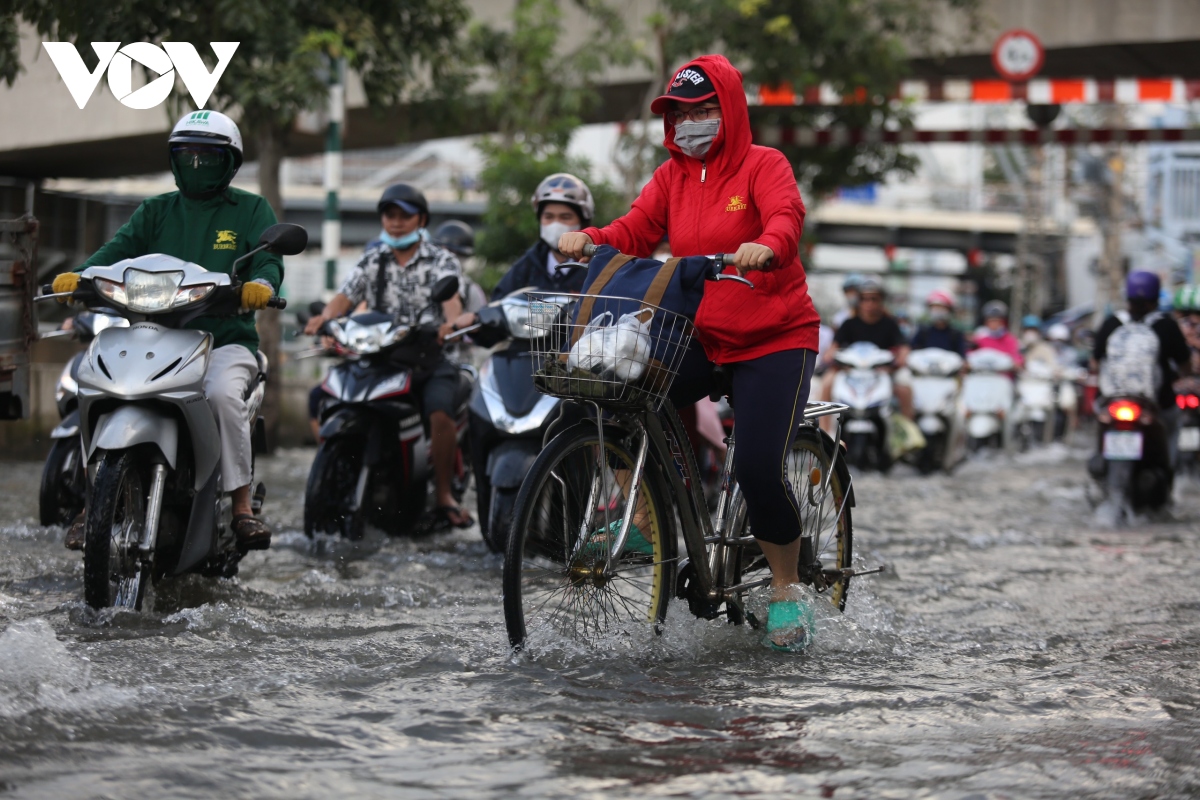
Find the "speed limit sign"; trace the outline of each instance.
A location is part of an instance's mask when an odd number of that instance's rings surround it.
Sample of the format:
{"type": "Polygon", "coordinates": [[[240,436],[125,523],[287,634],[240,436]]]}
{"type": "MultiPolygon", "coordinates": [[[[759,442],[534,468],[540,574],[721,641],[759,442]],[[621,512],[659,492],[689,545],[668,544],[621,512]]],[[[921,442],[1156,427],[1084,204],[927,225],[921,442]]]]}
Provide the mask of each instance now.
{"type": "Polygon", "coordinates": [[[1033,33],[1022,29],[1015,29],[1003,33],[996,42],[992,54],[993,65],[999,75],[1009,81],[1025,81],[1033,77],[1041,70],[1044,60],[1044,50],[1040,41],[1033,33]]]}

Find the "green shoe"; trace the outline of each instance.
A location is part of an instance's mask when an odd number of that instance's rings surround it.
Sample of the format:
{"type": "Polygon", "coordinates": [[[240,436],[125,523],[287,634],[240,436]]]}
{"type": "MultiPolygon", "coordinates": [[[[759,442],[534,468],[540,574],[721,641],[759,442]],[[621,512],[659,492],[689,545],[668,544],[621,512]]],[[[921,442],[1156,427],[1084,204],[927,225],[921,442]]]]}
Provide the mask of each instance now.
{"type": "MultiPolygon", "coordinates": [[[[608,536],[616,537],[620,533],[621,519],[613,522],[606,528],[600,528],[593,532],[582,552],[592,555],[598,555],[603,553],[609,541],[608,536]]],[[[631,524],[624,548],[625,552],[632,552],[644,555],[654,555],[654,545],[642,535],[636,524],[631,524]]]]}
{"type": "Polygon", "coordinates": [[[804,601],[786,600],[769,603],[765,642],[771,649],[781,652],[795,653],[803,650],[812,643],[814,636],[814,616],[812,608],[804,601]],[[775,638],[776,634],[784,634],[780,638],[792,640],[787,644],[779,644],[775,638]]]}

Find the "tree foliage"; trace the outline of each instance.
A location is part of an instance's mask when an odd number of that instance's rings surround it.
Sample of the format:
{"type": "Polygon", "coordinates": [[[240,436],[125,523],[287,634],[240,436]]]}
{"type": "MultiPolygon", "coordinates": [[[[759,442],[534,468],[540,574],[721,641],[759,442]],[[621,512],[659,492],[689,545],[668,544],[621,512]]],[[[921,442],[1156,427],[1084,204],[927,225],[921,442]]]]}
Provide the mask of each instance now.
{"type": "Polygon", "coordinates": [[[499,270],[505,269],[539,238],[539,224],[531,204],[531,198],[539,182],[548,175],[558,172],[571,172],[587,181],[596,202],[595,224],[606,224],[629,208],[623,196],[607,182],[588,181],[590,166],[586,161],[567,157],[562,149],[553,149],[541,154],[532,154],[521,146],[506,147],[497,143],[484,144],[488,162],[480,175],[480,182],[489,199],[483,218],[485,229],[476,252],[499,270]]]}
{"type": "MultiPolygon", "coordinates": [[[[0,76],[11,84],[19,72],[17,41],[9,34],[18,19],[31,23],[43,37],[75,42],[90,68],[96,59],[87,43],[93,41],[185,41],[193,43],[210,69],[215,65],[208,41],[238,41],[240,45],[207,106],[222,110],[236,109],[247,139],[275,145],[273,156],[281,156],[280,145],[300,112],[325,108],[328,96],[328,71],[331,59],[342,58],[359,75],[372,106],[383,107],[430,92],[462,87],[465,76],[460,68],[458,36],[469,15],[462,0],[349,0],[331,4],[325,0],[181,0],[166,6],[157,0],[0,0],[0,76]]],[[[172,112],[181,113],[189,97],[177,94],[172,112]]],[[[278,199],[278,186],[261,187],[270,200],[278,199]]]]}
{"type": "MultiPolygon", "coordinates": [[[[667,61],[675,65],[704,52],[722,52],[743,71],[747,83],[770,86],[789,85],[797,91],[828,81],[845,97],[857,93],[880,99],[892,95],[907,72],[908,59],[915,48],[927,52],[937,47],[939,36],[949,17],[960,16],[970,31],[978,27],[980,0],[662,0],[671,30],[665,40],[667,61]]],[[[905,173],[913,171],[917,161],[889,145],[871,144],[838,148],[782,147],[803,184],[819,196],[842,186],[878,181],[891,172],[905,173]]],[[[754,123],[815,127],[869,128],[912,124],[908,110],[892,103],[869,103],[818,108],[800,107],[762,109],[754,111],[754,123]]]]}
{"type": "MultiPolygon", "coordinates": [[[[257,144],[260,190],[279,216],[283,213],[278,171],[288,134],[300,112],[327,107],[329,67],[340,58],[361,77],[369,102],[378,108],[463,86],[459,34],[468,17],[462,0],[225,0],[179,0],[166,4],[155,0],[0,0],[0,76],[11,85],[20,70],[16,21],[30,22],[43,37],[74,42],[91,69],[97,60],[88,43],[94,41],[181,41],[193,43],[210,70],[216,64],[207,42],[236,40],[240,45],[206,106],[235,112],[246,141],[257,144]]],[[[278,312],[266,311],[258,317],[262,350],[275,363],[280,332],[278,312]]],[[[279,371],[271,371],[264,408],[271,441],[279,424],[279,371]]],[[[180,116],[188,101],[177,93],[167,111],[180,116]]]]}
{"type": "Polygon", "coordinates": [[[477,252],[489,264],[506,267],[538,239],[538,223],[528,201],[540,180],[552,172],[570,171],[588,183],[597,203],[597,219],[607,222],[622,212],[622,201],[609,184],[592,181],[587,162],[566,156],[572,134],[582,123],[583,116],[599,99],[591,78],[602,73],[612,52],[621,52],[620,48],[609,46],[621,34],[620,20],[608,6],[598,0],[577,3],[589,20],[590,29],[582,46],[565,52],[559,47],[564,25],[563,10],[555,0],[517,0],[510,27],[502,29],[480,23],[473,26],[468,41],[481,62],[481,76],[489,85],[488,108],[499,133],[481,143],[486,165],[480,176],[481,189],[489,196],[477,252]]]}

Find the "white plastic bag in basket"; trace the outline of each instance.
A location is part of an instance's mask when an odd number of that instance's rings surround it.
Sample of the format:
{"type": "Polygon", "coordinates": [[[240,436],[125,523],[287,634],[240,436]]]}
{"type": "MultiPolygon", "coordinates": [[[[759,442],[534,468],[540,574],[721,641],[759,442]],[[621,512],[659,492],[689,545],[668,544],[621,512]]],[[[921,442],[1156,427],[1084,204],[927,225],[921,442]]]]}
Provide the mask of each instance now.
{"type": "Polygon", "coordinates": [[[638,312],[623,315],[617,322],[615,339],[613,369],[617,379],[627,383],[637,381],[644,374],[651,351],[649,328],[654,312],[650,309],[643,309],[638,312]],[[646,316],[646,321],[641,321],[640,316],[646,316]]]}
{"type": "Polygon", "coordinates": [[[614,352],[616,331],[611,325],[613,318],[612,312],[606,311],[591,320],[577,343],[573,345],[568,355],[567,366],[569,370],[579,369],[595,373],[600,373],[606,370],[612,362],[606,363],[606,355],[614,352]]]}

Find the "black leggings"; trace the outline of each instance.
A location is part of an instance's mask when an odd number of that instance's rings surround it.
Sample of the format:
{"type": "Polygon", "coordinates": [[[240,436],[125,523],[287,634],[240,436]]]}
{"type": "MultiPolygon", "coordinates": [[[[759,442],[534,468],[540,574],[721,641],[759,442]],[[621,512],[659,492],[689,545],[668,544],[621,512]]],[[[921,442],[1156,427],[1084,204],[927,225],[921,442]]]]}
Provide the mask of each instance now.
{"type": "MultiPolygon", "coordinates": [[[[799,507],[786,476],[786,460],[803,417],[817,354],[809,350],[795,349],[775,353],[751,360],[724,365],[731,378],[735,417],[734,430],[736,441],[734,464],[737,480],[746,499],[751,530],[756,538],[778,545],[790,544],[800,537],[802,531],[799,507]]],[[[708,395],[716,388],[713,369],[701,350],[693,348],[685,357],[669,395],[676,407],[688,406],[708,395]]]]}

